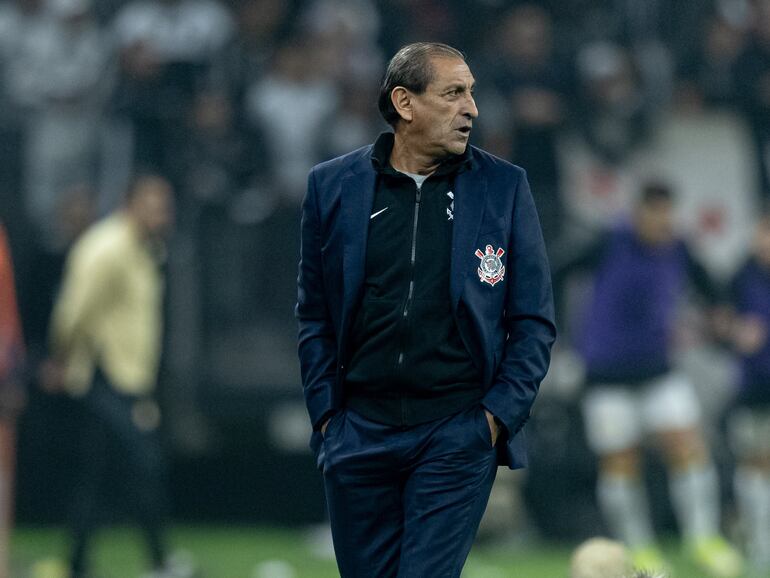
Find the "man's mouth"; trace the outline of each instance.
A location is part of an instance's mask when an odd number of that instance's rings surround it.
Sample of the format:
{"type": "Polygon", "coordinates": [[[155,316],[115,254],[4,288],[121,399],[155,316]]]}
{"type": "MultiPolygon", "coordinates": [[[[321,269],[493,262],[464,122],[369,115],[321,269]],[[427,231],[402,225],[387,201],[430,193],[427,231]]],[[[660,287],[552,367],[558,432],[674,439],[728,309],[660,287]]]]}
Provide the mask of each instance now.
{"type": "Polygon", "coordinates": [[[465,126],[457,129],[456,130],[462,133],[467,135],[470,134],[472,126],[465,126]]]}

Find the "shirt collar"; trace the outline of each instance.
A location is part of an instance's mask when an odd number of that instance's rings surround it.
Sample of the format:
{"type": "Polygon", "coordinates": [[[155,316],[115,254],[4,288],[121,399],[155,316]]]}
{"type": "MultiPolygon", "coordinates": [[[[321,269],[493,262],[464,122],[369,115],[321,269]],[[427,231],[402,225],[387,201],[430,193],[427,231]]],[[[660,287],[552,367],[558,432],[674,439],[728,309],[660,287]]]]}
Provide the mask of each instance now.
{"type": "MultiPolygon", "coordinates": [[[[372,149],[371,160],[374,167],[375,171],[381,174],[387,174],[394,175],[403,174],[393,168],[389,161],[394,142],[394,134],[391,132],[383,132],[377,138],[372,149]]],[[[453,155],[442,162],[433,174],[436,175],[445,175],[470,169],[473,165],[472,152],[469,144],[461,155],[453,155]]]]}

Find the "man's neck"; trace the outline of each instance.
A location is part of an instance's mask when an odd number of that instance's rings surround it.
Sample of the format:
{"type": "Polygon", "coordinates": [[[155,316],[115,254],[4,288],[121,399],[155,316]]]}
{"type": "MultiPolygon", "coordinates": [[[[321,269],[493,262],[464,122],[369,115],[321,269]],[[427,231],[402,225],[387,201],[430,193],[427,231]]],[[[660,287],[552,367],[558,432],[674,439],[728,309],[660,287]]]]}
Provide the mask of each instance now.
{"type": "Polygon", "coordinates": [[[411,143],[408,139],[396,132],[394,136],[394,142],[390,157],[390,164],[396,170],[402,172],[421,175],[430,175],[438,168],[443,159],[438,159],[420,150],[411,143]]]}
{"type": "Polygon", "coordinates": [[[123,215],[126,220],[133,235],[141,242],[145,242],[149,236],[147,230],[142,226],[140,221],[135,214],[131,212],[130,208],[125,208],[123,211],[123,215]]]}

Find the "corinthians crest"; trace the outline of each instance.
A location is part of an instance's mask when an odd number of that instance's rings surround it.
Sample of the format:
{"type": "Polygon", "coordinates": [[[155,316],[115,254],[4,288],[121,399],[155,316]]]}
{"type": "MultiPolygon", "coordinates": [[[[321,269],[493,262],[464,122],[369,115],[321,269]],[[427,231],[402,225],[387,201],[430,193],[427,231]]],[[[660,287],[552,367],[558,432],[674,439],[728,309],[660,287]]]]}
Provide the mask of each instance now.
{"type": "Polygon", "coordinates": [[[481,261],[480,265],[477,271],[481,282],[487,283],[493,286],[504,278],[505,268],[502,263],[501,258],[505,252],[501,247],[495,251],[491,245],[486,245],[485,254],[479,249],[476,250],[475,254],[481,261]]]}

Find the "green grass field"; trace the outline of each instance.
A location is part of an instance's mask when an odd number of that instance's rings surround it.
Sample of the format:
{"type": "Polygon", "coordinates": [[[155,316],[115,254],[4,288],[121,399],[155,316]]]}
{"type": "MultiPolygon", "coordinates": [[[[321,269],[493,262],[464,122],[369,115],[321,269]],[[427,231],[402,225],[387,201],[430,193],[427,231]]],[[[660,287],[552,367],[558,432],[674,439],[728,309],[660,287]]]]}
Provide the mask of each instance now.
{"type": "MultiPolygon", "coordinates": [[[[203,578],[339,578],[333,561],[314,556],[308,544],[307,532],[250,527],[175,527],[171,536],[173,546],[191,552],[197,561],[203,578]],[[271,560],[280,562],[270,565],[271,560]]],[[[566,578],[570,546],[528,544],[507,548],[475,546],[467,565],[463,578],[566,578]]],[[[15,570],[12,578],[59,578],[51,565],[45,570],[45,560],[60,560],[66,553],[68,541],[65,532],[56,528],[21,528],[16,531],[13,540],[12,557],[15,570]],[[31,571],[35,564],[40,571],[35,576],[31,571]]],[[[136,578],[144,571],[144,556],[141,543],[135,532],[129,529],[117,528],[102,531],[94,545],[93,555],[95,578],[136,578]]],[[[674,544],[666,549],[674,570],[671,578],[703,578],[701,574],[679,556],[674,544]]]]}

